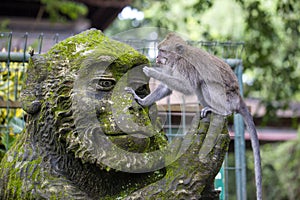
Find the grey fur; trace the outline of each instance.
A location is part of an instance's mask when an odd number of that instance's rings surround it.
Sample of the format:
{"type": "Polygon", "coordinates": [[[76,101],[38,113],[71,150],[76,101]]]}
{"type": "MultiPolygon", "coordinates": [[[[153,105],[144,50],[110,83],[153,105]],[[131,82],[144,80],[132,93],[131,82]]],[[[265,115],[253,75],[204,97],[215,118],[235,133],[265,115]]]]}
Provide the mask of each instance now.
{"type": "Polygon", "coordinates": [[[148,106],[169,95],[175,90],[187,95],[196,94],[199,102],[204,108],[200,114],[203,118],[210,111],[223,116],[231,115],[233,112],[240,113],[243,117],[251,137],[251,142],[254,154],[255,172],[257,195],[258,200],[262,200],[262,187],[261,164],[259,141],[254,123],[252,117],[247,108],[245,103],[240,95],[237,78],[230,67],[223,61],[215,56],[209,54],[201,49],[190,46],[180,37],[171,32],[158,46],[159,52],[156,60],[157,64],[161,65],[163,69],[162,71],[147,67],[143,67],[144,74],[162,82],[154,91],[143,99],[136,95],[132,88],[125,88],[128,92],[133,94],[138,103],[143,106],[148,106]]]}

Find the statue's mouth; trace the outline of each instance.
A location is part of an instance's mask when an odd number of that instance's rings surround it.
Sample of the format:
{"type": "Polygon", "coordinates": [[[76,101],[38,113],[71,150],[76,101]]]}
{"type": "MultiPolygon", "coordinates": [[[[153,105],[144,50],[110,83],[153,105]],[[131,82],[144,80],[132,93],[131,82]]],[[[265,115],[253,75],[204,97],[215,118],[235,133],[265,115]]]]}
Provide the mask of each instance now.
{"type": "MultiPolygon", "coordinates": [[[[140,115],[138,123],[135,117],[129,114],[127,117],[122,117],[123,119],[122,121],[118,121],[118,116],[114,117],[114,121],[109,124],[104,124],[99,120],[103,132],[113,144],[117,146],[126,151],[139,153],[148,152],[154,150],[154,148],[150,148],[149,146],[154,139],[156,137],[161,134],[160,131],[156,130],[154,126],[150,122],[149,116],[140,115]],[[147,120],[147,125],[140,123],[147,120]]],[[[112,119],[113,117],[109,116],[108,118],[112,119]]]]}
{"type": "Polygon", "coordinates": [[[118,131],[120,132],[107,133],[109,134],[105,133],[103,133],[107,136],[127,136],[139,138],[147,138],[153,136],[153,133],[141,131],[136,131],[128,133],[129,132],[118,131]]]}

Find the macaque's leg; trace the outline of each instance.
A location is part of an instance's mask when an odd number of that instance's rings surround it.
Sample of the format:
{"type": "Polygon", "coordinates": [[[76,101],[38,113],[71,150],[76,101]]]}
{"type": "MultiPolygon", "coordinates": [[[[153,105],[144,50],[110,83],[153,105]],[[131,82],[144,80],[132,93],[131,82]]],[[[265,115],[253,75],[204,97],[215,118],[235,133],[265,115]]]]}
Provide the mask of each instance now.
{"type": "Polygon", "coordinates": [[[203,96],[203,94],[202,89],[199,89],[196,94],[197,94],[197,97],[200,104],[203,108],[200,111],[200,118],[202,119],[206,117],[208,113],[212,111],[211,107],[207,104],[203,96]]]}

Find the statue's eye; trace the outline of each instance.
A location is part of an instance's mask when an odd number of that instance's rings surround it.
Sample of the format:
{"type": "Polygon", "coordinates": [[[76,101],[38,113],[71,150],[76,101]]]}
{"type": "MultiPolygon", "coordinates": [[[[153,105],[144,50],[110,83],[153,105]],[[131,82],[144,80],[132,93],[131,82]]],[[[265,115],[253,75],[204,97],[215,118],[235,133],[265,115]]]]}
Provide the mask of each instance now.
{"type": "Polygon", "coordinates": [[[105,91],[110,90],[114,87],[116,83],[115,79],[109,78],[101,78],[96,85],[96,89],[99,90],[103,90],[105,91]]]}
{"type": "Polygon", "coordinates": [[[101,80],[101,82],[100,80],[98,84],[102,87],[110,87],[114,85],[114,82],[110,80],[101,80]]]}

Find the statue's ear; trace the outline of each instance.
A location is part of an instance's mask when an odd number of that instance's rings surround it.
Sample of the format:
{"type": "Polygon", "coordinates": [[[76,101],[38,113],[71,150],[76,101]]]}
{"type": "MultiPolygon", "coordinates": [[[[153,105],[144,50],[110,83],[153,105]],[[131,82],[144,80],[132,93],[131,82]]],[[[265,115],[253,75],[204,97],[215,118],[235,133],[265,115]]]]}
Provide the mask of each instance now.
{"type": "Polygon", "coordinates": [[[175,49],[178,54],[183,54],[184,52],[184,45],[183,45],[179,43],[175,45],[175,49]]]}
{"type": "Polygon", "coordinates": [[[28,69],[26,73],[25,83],[24,84],[21,93],[20,99],[22,103],[22,106],[25,112],[29,114],[34,114],[40,111],[41,107],[41,100],[43,100],[43,86],[42,86],[44,81],[47,77],[47,63],[44,57],[42,56],[36,55],[32,55],[29,62],[28,69]]]}

